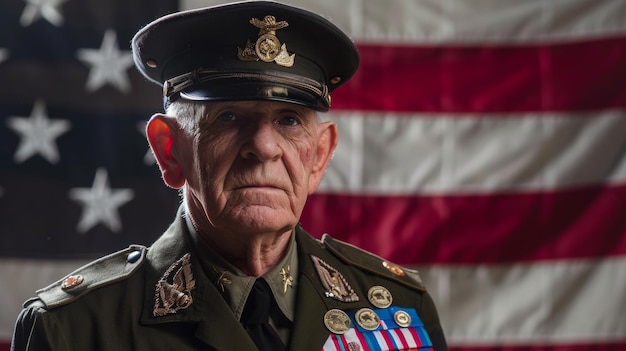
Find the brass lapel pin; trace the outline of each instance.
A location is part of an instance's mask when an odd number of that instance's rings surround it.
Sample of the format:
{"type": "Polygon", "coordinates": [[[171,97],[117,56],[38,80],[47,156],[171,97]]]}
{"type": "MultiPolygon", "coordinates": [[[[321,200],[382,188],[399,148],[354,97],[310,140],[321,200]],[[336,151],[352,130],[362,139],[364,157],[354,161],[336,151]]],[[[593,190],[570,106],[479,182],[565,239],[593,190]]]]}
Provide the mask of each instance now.
{"type": "Polygon", "coordinates": [[[293,285],[294,278],[291,276],[290,271],[290,266],[288,265],[285,269],[285,267],[281,269],[280,274],[282,278],[283,286],[283,293],[286,294],[288,287],[292,287],[293,285]]]}

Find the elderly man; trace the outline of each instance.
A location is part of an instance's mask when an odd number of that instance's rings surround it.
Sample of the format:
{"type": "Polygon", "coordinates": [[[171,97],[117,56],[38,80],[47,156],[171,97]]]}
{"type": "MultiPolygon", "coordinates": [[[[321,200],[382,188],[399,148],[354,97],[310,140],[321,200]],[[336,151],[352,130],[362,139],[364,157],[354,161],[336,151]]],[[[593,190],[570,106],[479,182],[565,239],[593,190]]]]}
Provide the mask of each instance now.
{"type": "Polygon", "coordinates": [[[147,125],[147,137],[167,185],[180,190],[184,200],[172,225],[151,247],[133,246],[84,266],[58,282],[37,292],[37,297],[28,301],[19,317],[13,341],[13,350],[377,350],[446,350],[446,345],[435,307],[416,272],[407,270],[328,236],[316,241],[297,224],[308,195],[317,190],[338,140],[336,124],[319,120],[318,112],[326,112],[332,103],[329,93],[349,79],[358,67],[358,52],[349,38],[330,22],[314,13],[278,3],[258,1],[231,4],[168,15],[148,25],[135,35],[132,44],[136,66],[148,79],[163,85],[167,114],[155,114],[147,125]]]}

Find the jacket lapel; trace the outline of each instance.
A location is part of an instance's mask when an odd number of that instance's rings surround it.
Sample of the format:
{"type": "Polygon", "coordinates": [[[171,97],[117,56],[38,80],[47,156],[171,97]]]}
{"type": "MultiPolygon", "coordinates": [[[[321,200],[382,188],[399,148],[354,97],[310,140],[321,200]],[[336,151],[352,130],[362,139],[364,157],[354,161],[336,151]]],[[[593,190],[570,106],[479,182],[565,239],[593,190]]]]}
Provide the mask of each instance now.
{"type": "MultiPolygon", "coordinates": [[[[298,292],[296,304],[296,314],[289,347],[290,350],[321,350],[330,334],[324,323],[324,317],[327,311],[334,309],[349,310],[360,306],[365,302],[341,302],[326,296],[326,290],[322,284],[311,258],[311,254],[341,267],[323,247],[321,243],[313,238],[298,226],[296,230],[296,237],[298,244],[299,273],[298,292]]],[[[349,276],[347,281],[353,281],[349,276]]]]}
{"type": "Polygon", "coordinates": [[[189,324],[190,329],[197,325],[195,336],[200,340],[216,350],[256,350],[255,346],[241,325],[235,318],[232,312],[217,288],[204,273],[189,242],[186,224],[180,209],[177,217],[170,227],[150,248],[148,252],[148,259],[149,265],[147,269],[144,298],[144,307],[141,320],[143,324],[182,323],[189,324]],[[163,316],[153,316],[156,284],[159,279],[165,275],[171,265],[187,253],[191,253],[191,270],[195,284],[191,294],[194,300],[189,307],[163,316]]]}
{"type": "Polygon", "coordinates": [[[255,345],[241,325],[234,317],[233,313],[226,304],[221,296],[216,296],[208,305],[209,307],[206,318],[199,323],[195,336],[216,350],[230,351],[228,350],[256,350],[255,345]]]}
{"type": "Polygon", "coordinates": [[[307,276],[300,274],[299,288],[296,305],[296,311],[293,330],[291,336],[290,344],[288,349],[293,350],[321,350],[323,345],[330,332],[325,327],[323,322],[324,314],[328,309],[314,287],[314,285],[307,276]]]}

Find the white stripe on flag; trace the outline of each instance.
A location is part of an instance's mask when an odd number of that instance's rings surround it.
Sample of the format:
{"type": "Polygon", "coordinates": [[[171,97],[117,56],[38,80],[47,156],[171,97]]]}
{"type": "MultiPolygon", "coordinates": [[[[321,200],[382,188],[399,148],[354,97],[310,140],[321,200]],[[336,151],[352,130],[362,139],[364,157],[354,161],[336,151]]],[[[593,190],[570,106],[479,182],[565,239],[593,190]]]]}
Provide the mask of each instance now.
{"type": "Polygon", "coordinates": [[[528,345],[539,344],[621,341],[626,333],[626,320],[621,312],[626,311],[626,296],[623,291],[626,280],[626,256],[599,260],[577,260],[555,261],[527,264],[497,265],[435,265],[418,269],[437,306],[449,344],[459,346],[465,345],[514,344],[528,345]]]}
{"type": "MultiPolygon", "coordinates": [[[[552,0],[477,0],[469,2],[465,0],[388,0],[382,1],[360,0],[290,0],[283,2],[302,7],[322,14],[349,34],[353,40],[360,42],[413,43],[494,43],[531,42],[577,39],[588,37],[607,36],[626,33],[626,1],[552,0]]],[[[230,2],[221,0],[182,0],[180,8],[184,10],[230,2]]]]}
{"type": "Polygon", "coordinates": [[[623,151],[626,138],[626,110],[612,110],[601,112],[570,114],[545,113],[539,114],[510,114],[502,117],[469,115],[438,115],[366,113],[331,113],[327,117],[338,124],[340,137],[339,144],[319,190],[324,193],[380,194],[427,194],[500,192],[524,190],[548,190],[583,185],[626,182],[626,156],[623,151]]]}

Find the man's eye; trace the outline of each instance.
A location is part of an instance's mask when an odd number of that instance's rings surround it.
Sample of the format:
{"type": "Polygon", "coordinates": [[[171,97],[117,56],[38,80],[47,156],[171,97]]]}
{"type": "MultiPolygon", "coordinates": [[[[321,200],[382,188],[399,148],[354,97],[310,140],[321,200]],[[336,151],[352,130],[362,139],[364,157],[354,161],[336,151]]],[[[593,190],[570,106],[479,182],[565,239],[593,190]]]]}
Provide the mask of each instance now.
{"type": "Polygon", "coordinates": [[[219,115],[218,118],[219,121],[228,122],[234,121],[236,118],[235,114],[231,112],[226,112],[219,115]]]}
{"type": "Polygon", "coordinates": [[[300,124],[299,120],[296,118],[292,116],[283,116],[278,122],[279,124],[284,125],[294,126],[300,124]]]}

